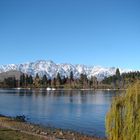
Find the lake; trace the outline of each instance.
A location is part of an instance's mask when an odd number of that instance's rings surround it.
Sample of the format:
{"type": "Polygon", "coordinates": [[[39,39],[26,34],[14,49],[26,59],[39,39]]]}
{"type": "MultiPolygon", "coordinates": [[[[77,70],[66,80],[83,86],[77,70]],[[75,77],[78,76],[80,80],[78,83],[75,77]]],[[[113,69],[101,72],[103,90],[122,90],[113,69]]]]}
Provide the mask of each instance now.
{"type": "Polygon", "coordinates": [[[93,135],[103,137],[105,136],[105,117],[107,112],[109,108],[113,97],[120,94],[120,92],[116,91],[105,91],[99,90],[95,91],[87,90],[66,90],[68,91],[61,90],[55,91],[37,90],[19,89],[21,90],[15,89],[0,89],[0,114],[6,115],[8,116],[25,115],[28,119],[28,121],[33,123],[40,124],[45,126],[49,126],[58,128],[74,130],[83,133],[90,135],[93,135]]]}

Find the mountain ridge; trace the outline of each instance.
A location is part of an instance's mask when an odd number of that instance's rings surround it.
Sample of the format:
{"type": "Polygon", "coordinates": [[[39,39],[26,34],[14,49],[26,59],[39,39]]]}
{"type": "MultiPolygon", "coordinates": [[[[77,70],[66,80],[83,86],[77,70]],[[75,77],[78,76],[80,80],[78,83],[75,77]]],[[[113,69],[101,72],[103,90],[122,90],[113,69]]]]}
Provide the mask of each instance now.
{"type": "MultiPolygon", "coordinates": [[[[29,62],[18,64],[13,64],[1,65],[0,68],[0,73],[7,72],[13,70],[20,71],[20,72],[28,74],[33,76],[34,78],[37,73],[41,76],[45,75],[49,78],[53,78],[56,77],[57,73],[59,72],[61,76],[69,77],[71,71],[73,72],[74,78],[79,78],[80,76],[80,74],[86,74],[88,78],[92,77],[93,76],[97,77],[97,79],[101,80],[104,78],[115,74],[117,68],[113,67],[109,67],[95,66],[90,66],[79,64],[74,65],[69,63],[55,63],[54,61],[50,60],[38,60],[34,62],[29,62]]],[[[122,73],[131,71],[130,70],[124,69],[120,69],[121,74],[122,73]]]]}

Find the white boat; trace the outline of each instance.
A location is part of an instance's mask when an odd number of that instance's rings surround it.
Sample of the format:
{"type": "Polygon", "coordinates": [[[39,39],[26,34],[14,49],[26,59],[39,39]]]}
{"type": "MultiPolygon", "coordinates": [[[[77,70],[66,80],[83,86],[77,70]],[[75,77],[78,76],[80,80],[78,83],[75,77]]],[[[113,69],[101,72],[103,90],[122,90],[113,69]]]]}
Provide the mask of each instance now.
{"type": "Polygon", "coordinates": [[[48,88],[45,89],[49,91],[51,90],[52,90],[52,89],[48,87],[48,88]]]}

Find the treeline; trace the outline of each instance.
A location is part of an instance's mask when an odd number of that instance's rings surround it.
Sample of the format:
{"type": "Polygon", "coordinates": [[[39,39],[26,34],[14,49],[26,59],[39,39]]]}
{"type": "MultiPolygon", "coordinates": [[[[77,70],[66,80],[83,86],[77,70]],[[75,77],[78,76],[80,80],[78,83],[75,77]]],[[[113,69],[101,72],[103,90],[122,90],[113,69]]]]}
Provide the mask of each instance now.
{"type": "Polygon", "coordinates": [[[60,73],[57,73],[57,75],[55,78],[51,79],[49,78],[45,75],[42,77],[40,77],[37,73],[35,77],[30,76],[32,75],[22,74],[19,79],[17,79],[14,77],[9,77],[4,79],[4,81],[0,82],[0,87],[4,88],[15,88],[19,87],[24,88],[48,88],[46,87],[56,88],[75,89],[86,89],[90,88],[97,89],[125,89],[131,84],[138,80],[140,80],[140,73],[139,71],[120,74],[120,72],[118,68],[115,75],[105,78],[101,81],[97,81],[99,80],[95,77],[88,78],[86,74],[81,74],[79,78],[75,79],[73,73],[74,72],[70,72],[70,76],[69,77],[61,76],[60,73]]]}
{"type": "Polygon", "coordinates": [[[140,80],[140,73],[139,71],[133,72],[124,73],[120,74],[120,72],[118,68],[116,71],[116,74],[112,76],[105,78],[102,82],[102,84],[106,85],[106,87],[108,86],[115,89],[125,89],[130,85],[137,81],[138,80],[140,80]]]}
{"type": "Polygon", "coordinates": [[[73,75],[73,72],[70,72],[70,76],[69,77],[61,76],[60,73],[57,73],[57,75],[55,78],[51,79],[46,77],[48,76],[44,75],[43,77],[39,77],[39,76],[37,73],[35,77],[30,76],[26,74],[23,74],[21,75],[19,80],[18,80],[14,77],[5,78],[3,82],[0,83],[0,87],[13,88],[21,87],[22,88],[45,88],[49,87],[54,88],[67,88],[76,89],[85,88],[83,89],[90,88],[98,88],[100,84],[97,79],[96,77],[92,77],[89,79],[86,74],[81,74],[79,78],[75,79],[73,75]]]}

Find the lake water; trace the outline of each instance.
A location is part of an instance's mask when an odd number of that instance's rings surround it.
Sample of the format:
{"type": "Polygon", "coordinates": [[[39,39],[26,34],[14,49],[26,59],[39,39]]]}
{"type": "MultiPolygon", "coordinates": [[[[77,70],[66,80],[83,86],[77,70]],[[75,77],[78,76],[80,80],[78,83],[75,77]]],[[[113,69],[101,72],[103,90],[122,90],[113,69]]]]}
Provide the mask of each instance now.
{"type": "Polygon", "coordinates": [[[28,90],[6,89],[0,89],[0,114],[11,116],[21,115],[25,115],[28,119],[28,121],[46,126],[50,126],[58,128],[75,130],[76,131],[84,133],[89,135],[93,135],[103,137],[105,136],[105,116],[108,110],[111,103],[113,97],[119,94],[117,91],[78,91],[70,90],[72,91],[58,91],[28,90]]]}

